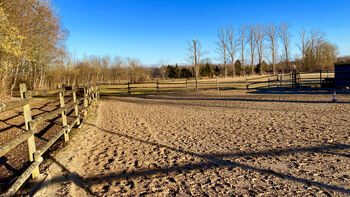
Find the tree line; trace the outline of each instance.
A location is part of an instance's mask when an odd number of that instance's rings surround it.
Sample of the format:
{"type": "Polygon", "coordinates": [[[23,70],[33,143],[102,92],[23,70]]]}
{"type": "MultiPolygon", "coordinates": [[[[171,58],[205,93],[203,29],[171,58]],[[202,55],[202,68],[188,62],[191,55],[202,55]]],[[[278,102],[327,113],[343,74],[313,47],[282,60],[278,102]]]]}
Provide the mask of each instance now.
{"type": "Polygon", "coordinates": [[[217,31],[217,51],[221,62],[225,69],[225,78],[228,73],[228,65],[232,68],[232,75],[236,76],[235,66],[236,58],[237,55],[242,67],[250,66],[251,70],[249,73],[245,68],[241,74],[262,74],[269,71],[275,74],[288,71],[295,69],[306,72],[323,69],[333,69],[333,63],[337,60],[338,50],[336,45],[326,40],[326,34],[318,29],[312,29],[308,30],[302,29],[299,32],[299,39],[298,43],[294,43],[300,50],[301,57],[295,57],[292,62],[290,48],[292,35],[290,30],[291,24],[283,22],[278,24],[273,23],[264,25],[258,24],[251,24],[249,25],[243,24],[234,29],[232,26],[221,26],[217,31]],[[281,50],[277,49],[281,46],[281,50]],[[268,61],[268,67],[266,64],[268,61]]]}
{"type": "Polygon", "coordinates": [[[0,75],[1,79],[0,96],[11,94],[18,83],[22,82],[26,82],[30,88],[40,89],[48,85],[48,72],[52,65],[64,65],[67,52],[64,42],[66,40],[68,33],[62,26],[51,5],[48,1],[34,0],[1,0],[0,5],[0,75]]]}
{"type": "MultiPolygon", "coordinates": [[[[252,69],[256,73],[263,73],[272,72],[272,66],[267,64],[265,61],[262,61],[262,65],[258,64],[253,67],[249,65],[242,67],[241,61],[238,58],[233,65],[234,69],[233,74],[227,74],[227,67],[222,64],[216,64],[208,62],[203,62],[199,63],[198,69],[199,76],[202,77],[225,76],[241,76],[245,74],[248,75],[252,75],[252,69]]],[[[185,65],[179,66],[177,64],[164,66],[160,68],[165,70],[165,76],[163,77],[159,75],[152,75],[152,77],[169,78],[191,78],[195,77],[195,70],[193,66],[185,65]]],[[[149,68],[152,70],[157,68],[149,68]]]]}
{"type": "Polygon", "coordinates": [[[323,69],[333,69],[333,64],[336,60],[338,53],[337,46],[326,39],[326,34],[319,30],[312,29],[308,30],[302,28],[297,34],[297,43],[291,43],[292,36],[289,23],[269,24],[243,24],[236,27],[221,25],[216,32],[217,39],[216,52],[220,63],[214,63],[207,57],[207,53],[202,49],[200,40],[194,40],[188,44],[187,50],[188,56],[188,65],[170,65],[166,64],[150,67],[142,65],[141,61],[135,58],[125,58],[105,56],[88,56],[77,60],[72,57],[66,47],[65,42],[69,33],[62,25],[56,11],[48,0],[1,0],[0,6],[0,97],[11,95],[19,83],[25,82],[30,89],[42,89],[55,87],[57,83],[63,83],[68,85],[104,82],[116,83],[135,82],[144,82],[151,79],[182,78],[222,76],[230,76],[235,77],[241,75],[262,74],[269,73],[273,74],[287,72],[293,69],[306,72],[323,69]],[[299,56],[291,54],[290,47],[295,44],[301,52],[299,56]]]}

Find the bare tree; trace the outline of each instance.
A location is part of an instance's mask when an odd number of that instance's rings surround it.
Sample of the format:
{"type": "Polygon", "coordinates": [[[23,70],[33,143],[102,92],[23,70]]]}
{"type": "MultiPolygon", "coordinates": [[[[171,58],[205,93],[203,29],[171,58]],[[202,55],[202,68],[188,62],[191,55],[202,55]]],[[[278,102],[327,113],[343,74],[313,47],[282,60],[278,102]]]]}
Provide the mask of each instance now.
{"type": "Polygon", "coordinates": [[[302,54],[302,68],[305,70],[309,70],[313,68],[310,68],[316,64],[316,60],[317,46],[322,42],[324,35],[324,33],[317,29],[318,30],[312,30],[308,31],[304,29],[303,29],[299,32],[300,40],[300,44],[296,46],[298,46],[302,54]]]}
{"type": "Polygon", "coordinates": [[[235,77],[235,73],[236,73],[234,64],[235,62],[235,55],[237,48],[237,41],[235,33],[235,31],[232,27],[228,27],[227,35],[228,41],[228,45],[227,47],[230,58],[232,69],[233,67],[233,77],[235,77]]]}
{"type": "Polygon", "coordinates": [[[320,69],[330,68],[336,59],[338,53],[337,46],[325,40],[325,33],[324,33],[317,29],[308,31],[303,29],[299,32],[300,38],[300,44],[296,46],[298,46],[302,54],[302,60],[301,62],[302,70],[307,71],[311,71],[315,70],[320,69]]]}
{"type": "Polygon", "coordinates": [[[307,37],[306,39],[307,35],[307,33],[305,29],[303,27],[300,32],[299,30],[300,44],[298,45],[297,43],[297,46],[299,49],[301,53],[301,62],[303,68],[305,64],[305,55],[307,42],[306,44],[307,37]]]}
{"type": "Polygon", "coordinates": [[[129,73],[129,80],[131,83],[136,82],[136,70],[140,63],[139,60],[131,58],[128,58],[127,60],[129,68],[128,71],[129,71],[128,75],[129,73]]]}
{"type": "Polygon", "coordinates": [[[140,83],[144,82],[149,78],[149,74],[147,69],[146,68],[142,66],[142,64],[140,60],[135,58],[128,58],[127,60],[129,68],[129,72],[130,80],[131,83],[136,83],[134,82],[140,83]]]}
{"type": "Polygon", "coordinates": [[[268,39],[270,43],[271,56],[272,60],[273,68],[273,74],[275,74],[277,73],[276,66],[277,48],[278,30],[276,25],[274,24],[268,24],[266,28],[266,31],[268,39]]]}
{"type": "Polygon", "coordinates": [[[220,55],[220,59],[221,57],[223,62],[224,68],[224,73],[226,79],[227,75],[227,62],[228,58],[227,53],[228,33],[229,30],[227,26],[225,28],[222,24],[219,29],[217,31],[217,36],[219,40],[217,43],[217,49],[220,55]]]}
{"type": "MultiPolygon", "coordinates": [[[[290,24],[288,23],[282,22],[284,23],[281,23],[278,30],[279,30],[278,32],[283,45],[284,53],[285,63],[285,67],[288,68],[289,66],[289,51],[291,36],[291,34],[289,30],[290,26],[290,24]]],[[[284,69],[283,70],[284,72],[284,69]]]]}
{"type": "Polygon", "coordinates": [[[264,73],[263,72],[262,65],[263,59],[264,43],[266,36],[265,31],[265,27],[263,25],[257,24],[256,27],[256,35],[255,40],[257,49],[260,68],[260,74],[264,73]]]}
{"type": "Polygon", "coordinates": [[[202,53],[202,51],[200,43],[198,40],[194,40],[191,42],[189,42],[187,50],[189,54],[189,57],[188,57],[190,61],[194,66],[195,75],[196,85],[196,90],[198,90],[198,84],[199,68],[199,64],[202,53]]]}
{"type": "Polygon", "coordinates": [[[245,64],[244,54],[245,46],[247,42],[247,26],[244,24],[242,24],[238,29],[238,39],[240,47],[241,53],[241,64],[243,68],[245,64]]]}
{"type": "Polygon", "coordinates": [[[326,69],[328,70],[333,68],[333,65],[335,61],[337,61],[338,52],[338,48],[337,45],[336,45],[324,40],[322,40],[317,47],[319,52],[317,55],[318,55],[317,60],[318,58],[318,65],[320,66],[319,69],[326,69]]]}
{"type": "Polygon", "coordinates": [[[123,72],[124,69],[122,68],[123,62],[120,57],[116,56],[115,58],[114,56],[113,62],[111,66],[111,69],[112,79],[115,83],[118,79],[119,84],[122,79],[123,79],[123,75],[126,75],[125,72],[123,72]]]}
{"type": "Polygon", "coordinates": [[[320,47],[321,43],[325,41],[324,39],[325,35],[321,30],[317,29],[315,30],[310,30],[308,44],[309,44],[307,48],[308,53],[311,61],[310,65],[313,66],[317,66],[321,63],[319,62],[320,56],[320,47]]]}
{"type": "Polygon", "coordinates": [[[254,57],[256,45],[256,32],[255,25],[253,24],[251,24],[249,30],[248,41],[250,45],[251,56],[251,60],[252,74],[254,74],[254,57]]]}

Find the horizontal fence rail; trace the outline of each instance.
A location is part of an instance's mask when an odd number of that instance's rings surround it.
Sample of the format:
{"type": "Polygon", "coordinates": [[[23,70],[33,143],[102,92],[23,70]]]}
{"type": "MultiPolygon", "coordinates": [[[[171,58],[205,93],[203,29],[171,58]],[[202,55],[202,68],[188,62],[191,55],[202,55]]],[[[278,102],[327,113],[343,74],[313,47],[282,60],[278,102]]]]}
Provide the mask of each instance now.
{"type": "Polygon", "coordinates": [[[31,101],[33,100],[30,98],[26,98],[18,101],[15,101],[7,103],[1,103],[0,106],[0,113],[3,112],[11,110],[16,108],[21,107],[27,104],[31,101]]]}
{"type": "Polygon", "coordinates": [[[101,94],[109,95],[108,92],[112,92],[118,94],[128,93],[128,94],[140,92],[155,92],[153,93],[177,91],[187,92],[191,89],[197,90],[198,89],[210,89],[229,88],[233,88],[235,89],[244,87],[245,81],[241,80],[242,81],[233,80],[235,81],[219,80],[218,78],[214,79],[202,79],[197,82],[195,80],[175,81],[156,81],[144,83],[100,83],[101,89],[101,94]]]}
{"type": "Polygon", "coordinates": [[[292,72],[287,74],[283,74],[264,76],[252,78],[246,78],[246,89],[255,88],[260,88],[281,87],[289,87],[293,88],[302,87],[314,87],[329,88],[333,88],[350,87],[350,72],[327,71],[321,70],[317,72],[292,72]]]}
{"type": "Polygon", "coordinates": [[[13,196],[29,177],[35,178],[40,174],[39,167],[43,160],[42,156],[60,137],[64,136],[65,142],[69,141],[69,134],[72,128],[81,124],[82,121],[86,118],[88,110],[97,103],[97,101],[100,96],[100,90],[99,86],[92,86],[74,87],[70,90],[67,90],[60,85],[57,89],[51,90],[37,90],[27,91],[25,84],[20,84],[20,88],[21,100],[0,104],[0,113],[22,107],[23,109],[24,123],[25,121],[26,132],[18,136],[4,144],[0,145],[0,157],[4,156],[19,145],[27,141],[28,145],[30,166],[18,177],[17,177],[15,181],[6,192],[0,196],[13,196]],[[45,144],[37,151],[34,137],[38,130],[38,126],[45,121],[54,118],[61,114],[62,121],[62,128],[45,144]],[[51,96],[54,95],[58,96],[60,103],[60,107],[57,109],[40,115],[34,119],[32,119],[30,103],[34,101],[34,97],[51,96]],[[68,126],[66,115],[75,110],[75,118],[68,126]],[[65,106],[65,96],[71,96],[73,99],[73,104],[65,106]],[[84,94],[83,98],[77,99],[77,90],[82,90],[84,94]],[[79,111],[78,105],[83,102],[83,109],[79,111]]]}

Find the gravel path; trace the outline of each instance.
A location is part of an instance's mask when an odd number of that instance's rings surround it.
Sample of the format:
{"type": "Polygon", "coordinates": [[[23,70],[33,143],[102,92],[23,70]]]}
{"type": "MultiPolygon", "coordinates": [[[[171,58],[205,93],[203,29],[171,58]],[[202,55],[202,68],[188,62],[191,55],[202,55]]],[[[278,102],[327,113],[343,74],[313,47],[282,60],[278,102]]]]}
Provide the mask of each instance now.
{"type": "Polygon", "coordinates": [[[60,195],[81,196],[85,195],[108,196],[226,196],[232,195],[255,196],[304,196],[310,194],[314,196],[350,196],[350,95],[337,95],[341,103],[333,104],[328,102],[333,95],[296,94],[292,95],[277,95],[253,94],[240,91],[225,91],[218,93],[214,91],[205,91],[194,95],[187,94],[166,96],[120,97],[107,98],[99,102],[96,121],[86,123],[85,131],[80,132],[54,159],[54,163],[48,171],[51,180],[36,194],[37,196],[60,195]]]}

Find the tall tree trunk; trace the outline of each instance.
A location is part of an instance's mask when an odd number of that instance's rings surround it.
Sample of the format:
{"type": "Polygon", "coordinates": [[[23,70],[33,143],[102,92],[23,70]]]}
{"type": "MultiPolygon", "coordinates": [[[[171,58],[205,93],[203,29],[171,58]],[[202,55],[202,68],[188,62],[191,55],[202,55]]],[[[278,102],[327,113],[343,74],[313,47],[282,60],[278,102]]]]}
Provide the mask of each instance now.
{"type": "Polygon", "coordinates": [[[224,65],[225,78],[227,78],[227,66],[225,62],[224,65]]]}
{"type": "Polygon", "coordinates": [[[17,64],[14,77],[13,82],[11,86],[10,94],[11,98],[13,95],[13,91],[15,87],[17,80],[19,69],[19,64],[17,64]]]}

